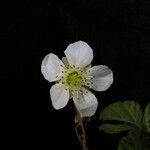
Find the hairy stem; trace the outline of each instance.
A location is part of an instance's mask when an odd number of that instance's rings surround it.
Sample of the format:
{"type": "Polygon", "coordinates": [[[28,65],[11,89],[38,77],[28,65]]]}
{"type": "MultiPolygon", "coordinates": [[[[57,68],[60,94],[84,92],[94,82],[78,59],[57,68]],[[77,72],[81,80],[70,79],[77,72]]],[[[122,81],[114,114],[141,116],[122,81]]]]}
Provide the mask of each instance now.
{"type": "Polygon", "coordinates": [[[88,146],[87,145],[86,131],[85,130],[83,119],[80,115],[79,111],[78,111],[76,107],[76,112],[77,114],[75,120],[75,121],[77,124],[75,129],[76,131],[77,136],[80,142],[82,149],[83,150],[89,150],[88,146]]]}

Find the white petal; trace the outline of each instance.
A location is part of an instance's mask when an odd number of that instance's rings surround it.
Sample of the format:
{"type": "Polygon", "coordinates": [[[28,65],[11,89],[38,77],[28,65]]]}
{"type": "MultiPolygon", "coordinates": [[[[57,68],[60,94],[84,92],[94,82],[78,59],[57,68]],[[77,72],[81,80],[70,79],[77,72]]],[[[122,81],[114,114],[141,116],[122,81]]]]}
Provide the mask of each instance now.
{"type": "Polygon", "coordinates": [[[93,51],[88,44],[82,41],[78,41],[78,42],[73,43],[68,46],[64,53],[65,53],[66,56],[68,61],[71,65],[74,65],[78,67],[84,67],[90,64],[93,58],[93,51]]]}
{"type": "Polygon", "coordinates": [[[83,94],[82,94],[78,92],[77,95],[76,94],[73,98],[75,104],[77,108],[80,113],[81,117],[89,117],[95,114],[96,111],[98,106],[98,102],[97,99],[94,94],[91,94],[93,93],[89,91],[84,89],[84,90],[83,94]]]}
{"type": "Polygon", "coordinates": [[[88,72],[89,70],[88,74],[89,76],[93,76],[94,77],[91,81],[94,83],[91,85],[94,90],[99,91],[104,91],[110,87],[110,86],[113,82],[113,74],[111,70],[111,68],[110,70],[107,66],[101,65],[97,66],[95,66],[89,69],[88,72]]]}
{"type": "Polygon", "coordinates": [[[47,56],[43,59],[41,67],[41,71],[46,80],[48,80],[50,82],[58,80],[63,69],[64,64],[62,62],[57,56],[51,53],[47,55],[45,55],[47,56]]]}
{"type": "Polygon", "coordinates": [[[69,98],[69,90],[65,85],[61,84],[58,83],[58,84],[53,85],[50,90],[50,94],[52,102],[53,107],[56,109],[60,109],[66,106],[68,102],[69,98]]]}

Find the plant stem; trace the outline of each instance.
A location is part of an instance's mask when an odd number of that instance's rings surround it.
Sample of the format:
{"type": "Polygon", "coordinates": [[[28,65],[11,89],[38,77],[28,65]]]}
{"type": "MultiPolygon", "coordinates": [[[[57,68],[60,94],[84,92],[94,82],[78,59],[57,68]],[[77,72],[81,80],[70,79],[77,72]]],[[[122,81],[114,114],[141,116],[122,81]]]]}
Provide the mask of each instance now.
{"type": "Polygon", "coordinates": [[[76,133],[81,145],[82,149],[83,150],[89,150],[88,146],[87,145],[86,131],[85,130],[83,119],[80,115],[79,111],[78,111],[76,107],[76,112],[77,114],[75,119],[77,124],[76,129],[76,133]],[[79,127],[81,131],[81,132],[80,134],[78,128],[79,127]]]}

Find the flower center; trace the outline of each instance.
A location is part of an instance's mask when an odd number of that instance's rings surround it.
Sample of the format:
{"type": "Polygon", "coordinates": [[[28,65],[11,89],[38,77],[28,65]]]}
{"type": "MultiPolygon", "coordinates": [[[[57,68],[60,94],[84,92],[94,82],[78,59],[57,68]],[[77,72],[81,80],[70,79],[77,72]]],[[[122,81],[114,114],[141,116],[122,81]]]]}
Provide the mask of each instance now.
{"type": "Polygon", "coordinates": [[[60,80],[61,83],[64,84],[69,87],[70,91],[81,90],[79,89],[83,86],[85,86],[86,82],[86,70],[83,68],[76,67],[74,66],[68,66],[70,65],[66,66],[63,72],[62,71],[62,76],[60,80]]]}
{"type": "Polygon", "coordinates": [[[69,74],[68,75],[66,79],[67,84],[70,86],[81,86],[82,84],[83,79],[82,75],[75,71],[69,74]]]}

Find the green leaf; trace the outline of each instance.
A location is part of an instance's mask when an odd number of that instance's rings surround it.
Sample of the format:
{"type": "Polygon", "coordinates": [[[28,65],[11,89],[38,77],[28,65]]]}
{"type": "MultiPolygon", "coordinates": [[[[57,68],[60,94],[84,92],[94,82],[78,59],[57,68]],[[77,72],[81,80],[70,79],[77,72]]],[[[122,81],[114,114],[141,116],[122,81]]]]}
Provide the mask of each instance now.
{"type": "Polygon", "coordinates": [[[137,150],[136,146],[137,134],[136,136],[137,132],[133,131],[130,131],[127,136],[125,136],[121,138],[119,143],[118,150],[137,150]]]}
{"type": "Polygon", "coordinates": [[[143,123],[145,124],[149,131],[150,129],[150,102],[145,109],[145,110],[143,118],[143,123]]]}
{"type": "Polygon", "coordinates": [[[118,150],[150,150],[150,138],[147,132],[144,131],[146,130],[133,130],[129,132],[128,135],[121,138],[119,143],[118,150]]]}
{"type": "Polygon", "coordinates": [[[138,103],[134,101],[126,101],[122,102],[118,102],[111,104],[108,106],[103,110],[102,111],[100,115],[100,119],[105,120],[114,120],[123,121],[129,123],[135,124],[136,125],[141,122],[142,117],[142,113],[141,108],[139,104],[140,103],[138,103]]]}
{"type": "Polygon", "coordinates": [[[118,133],[122,131],[130,130],[132,128],[124,124],[119,124],[115,125],[113,124],[105,123],[103,124],[99,127],[99,130],[104,131],[106,133],[115,134],[113,133],[118,133]]]}

